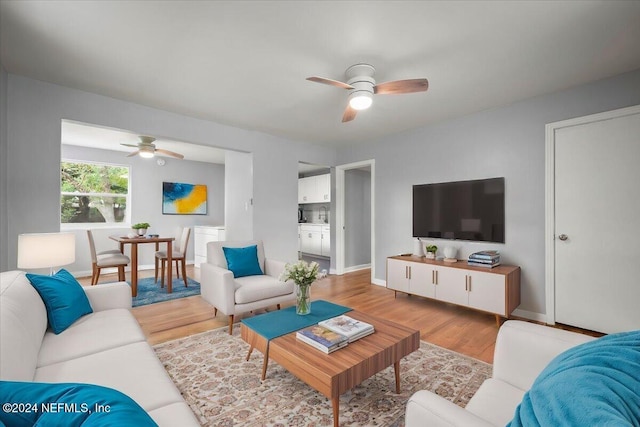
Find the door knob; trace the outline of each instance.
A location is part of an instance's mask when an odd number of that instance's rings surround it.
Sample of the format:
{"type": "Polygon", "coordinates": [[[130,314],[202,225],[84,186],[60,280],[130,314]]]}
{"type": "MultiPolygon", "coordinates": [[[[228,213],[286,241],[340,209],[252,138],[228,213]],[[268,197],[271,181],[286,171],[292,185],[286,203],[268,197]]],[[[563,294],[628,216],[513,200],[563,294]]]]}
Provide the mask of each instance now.
{"type": "Polygon", "coordinates": [[[565,234],[561,234],[557,237],[562,241],[566,241],[568,238],[569,237],[565,234]]]}

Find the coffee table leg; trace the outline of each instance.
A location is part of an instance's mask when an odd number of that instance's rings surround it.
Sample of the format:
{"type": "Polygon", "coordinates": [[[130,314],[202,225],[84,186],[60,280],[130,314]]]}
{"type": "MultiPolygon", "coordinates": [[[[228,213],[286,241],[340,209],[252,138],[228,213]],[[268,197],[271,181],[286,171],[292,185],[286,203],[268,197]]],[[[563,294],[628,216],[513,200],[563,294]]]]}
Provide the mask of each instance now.
{"type": "Polygon", "coordinates": [[[334,427],[339,427],[339,396],[335,397],[332,397],[331,399],[333,411],[334,424],[333,422],[334,427]]]}
{"type": "Polygon", "coordinates": [[[396,386],[396,393],[399,394],[400,394],[400,363],[399,361],[394,363],[394,367],[396,386]]]}
{"type": "Polygon", "coordinates": [[[269,342],[267,342],[266,350],[265,351],[263,364],[262,375],[261,380],[264,381],[266,377],[266,373],[268,364],[269,354],[269,342]]]}

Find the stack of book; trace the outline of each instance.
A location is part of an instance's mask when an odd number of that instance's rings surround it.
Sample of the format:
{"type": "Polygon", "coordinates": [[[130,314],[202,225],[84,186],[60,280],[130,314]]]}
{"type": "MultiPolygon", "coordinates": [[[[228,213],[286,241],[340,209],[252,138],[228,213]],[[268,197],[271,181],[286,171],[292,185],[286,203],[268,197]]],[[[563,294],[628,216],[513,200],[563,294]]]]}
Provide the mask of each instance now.
{"type": "Polygon", "coordinates": [[[373,333],[375,328],[370,324],[357,320],[345,315],[342,315],[337,317],[322,321],[315,325],[301,330],[296,333],[297,339],[318,349],[327,354],[344,347],[350,343],[373,333]]]}
{"type": "Polygon", "coordinates": [[[328,354],[346,346],[349,342],[347,337],[338,333],[332,331],[319,325],[315,325],[301,330],[296,333],[297,339],[306,343],[328,354]]]}
{"type": "Polygon", "coordinates": [[[317,323],[321,326],[347,337],[349,342],[353,342],[357,340],[373,333],[375,328],[370,324],[357,320],[345,315],[342,315],[317,323]]]}
{"type": "Polygon", "coordinates": [[[498,251],[492,250],[487,251],[482,251],[473,253],[469,256],[468,261],[468,265],[481,267],[492,268],[500,265],[500,255],[498,251]]]}

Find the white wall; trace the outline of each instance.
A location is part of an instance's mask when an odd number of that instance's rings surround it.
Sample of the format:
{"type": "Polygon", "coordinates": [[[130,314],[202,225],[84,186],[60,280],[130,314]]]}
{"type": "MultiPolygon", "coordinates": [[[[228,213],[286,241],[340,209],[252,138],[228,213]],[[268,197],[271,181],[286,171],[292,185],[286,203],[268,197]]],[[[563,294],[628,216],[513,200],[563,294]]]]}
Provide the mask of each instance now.
{"type": "Polygon", "coordinates": [[[336,150],[311,144],[291,141],[257,132],[244,130],[123,101],[35,80],[9,73],[7,88],[7,120],[8,124],[7,147],[7,194],[2,203],[8,204],[8,251],[0,256],[8,258],[7,269],[15,268],[17,235],[28,232],[50,232],[59,230],[59,172],[61,120],[66,119],[182,141],[253,153],[254,225],[254,237],[265,240],[265,249],[271,257],[286,260],[295,260],[297,255],[296,211],[297,205],[297,173],[299,161],[321,164],[334,164],[336,150]]]}
{"type": "Polygon", "coordinates": [[[7,191],[7,73],[0,63],[0,271],[4,271],[8,269],[8,259],[6,255],[8,251],[8,214],[7,191]]]}
{"type": "MultiPolygon", "coordinates": [[[[148,232],[168,236],[177,236],[177,231],[182,227],[192,227],[196,225],[224,225],[224,201],[225,169],[224,165],[166,158],[164,166],[159,166],[155,159],[145,159],[138,156],[128,157],[122,152],[66,145],[62,145],[61,157],[66,160],[80,160],[104,162],[130,166],[130,197],[131,223],[148,222],[151,226],[148,232]],[[162,215],[162,185],[165,181],[207,185],[207,215],[162,215]]],[[[65,268],[77,275],[90,273],[91,267],[86,228],[102,228],[99,224],[77,230],[76,253],[76,262],[65,268]]],[[[117,244],[107,239],[109,235],[121,233],[128,234],[132,230],[120,227],[112,229],[93,232],[98,251],[101,245],[111,246],[104,249],[117,248],[117,244]]],[[[139,245],[139,266],[150,266],[154,264],[154,244],[139,245]]],[[[193,229],[186,256],[188,262],[193,261],[193,229]]],[[[126,251],[131,248],[127,244],[126,251]]]]}
{"type": "Polygon", "coordinates": [[[375,159],[376,259],[376,279],[384,282],[386,257],[397,254],[412,252],[412,216],[411,193],[413,184],[497,177],[505,177],[506,193],[506,244],[494,244],[459,242],[459,258],[465,258],[473,251],[484,249],[498,249],[502,253],[503,263],[522,266],[522,295],[521,314],[536,317],[545,312],[544,228],[545,224],[545,124],[547,123],[628,106],[640,103],[640,70],[612,78],[573,88],[565,91],[533,98],[504,107],[486,111],[338,150],[337,157],[344,164],[367,159],[375,159]]]}

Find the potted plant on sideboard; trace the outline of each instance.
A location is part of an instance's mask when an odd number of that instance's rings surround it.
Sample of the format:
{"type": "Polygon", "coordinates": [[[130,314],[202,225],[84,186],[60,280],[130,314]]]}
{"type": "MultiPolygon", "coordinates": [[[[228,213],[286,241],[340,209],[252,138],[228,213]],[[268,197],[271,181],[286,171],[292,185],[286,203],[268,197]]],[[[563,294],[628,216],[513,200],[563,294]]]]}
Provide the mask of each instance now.
{"type": "Polygon", "coordinates": [[[137,223],[133,225],[132,224],[132,229],[135,230],[136,234],[139,236],[143,236],[146,234],[147,230],[150,226],[150,224],[145,222],[141,222],[143,223],[137,223]]]}

